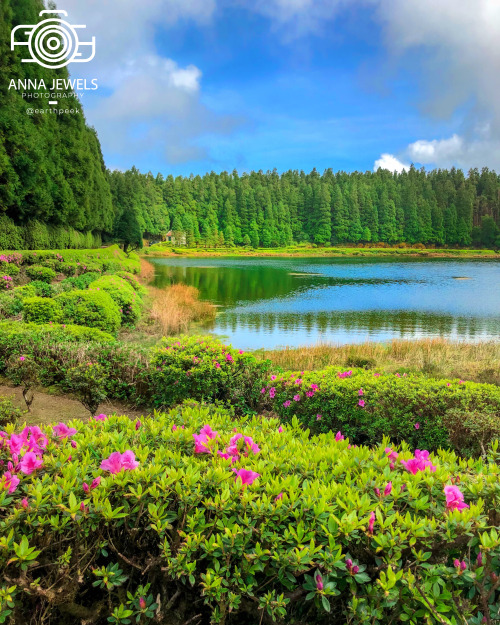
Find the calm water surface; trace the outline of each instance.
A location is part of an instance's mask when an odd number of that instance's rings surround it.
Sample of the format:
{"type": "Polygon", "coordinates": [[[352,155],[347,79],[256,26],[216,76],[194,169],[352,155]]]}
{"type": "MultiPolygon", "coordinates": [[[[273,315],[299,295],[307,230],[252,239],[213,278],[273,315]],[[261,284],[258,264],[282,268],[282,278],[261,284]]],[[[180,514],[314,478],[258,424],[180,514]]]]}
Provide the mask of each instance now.
{"type": "Polygon", "coordinates": [[[155,286],[161,287],[180,282],[198,288],[202,297],[219,306],[219,314],[206,330],[227,338],[234,346],[244,349],[290,345],[309,345],[321,342],[348,343],[371,341],[385,341],[395,338],[443,337],[471,341],[490,339],[500,340],[500,262],[491,260],[422,259],[309,258],[171,258],[151,260],[155,266],[155,286]]]}

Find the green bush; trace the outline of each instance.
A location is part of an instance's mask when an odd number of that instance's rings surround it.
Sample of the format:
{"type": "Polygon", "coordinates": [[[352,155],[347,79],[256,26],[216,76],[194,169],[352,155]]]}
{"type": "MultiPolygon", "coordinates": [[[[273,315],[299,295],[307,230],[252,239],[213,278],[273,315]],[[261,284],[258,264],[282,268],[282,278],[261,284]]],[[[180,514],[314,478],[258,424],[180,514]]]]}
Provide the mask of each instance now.
{"type": "Polygon", "coordinates": [[[95,272],[88,272],[90,273],[85,273],[77,277],[73,277],[67,278],[63,280],[59,283],[58,288],[61,292],[74,290],[77,289],[81,290],[88,288],[89,285],[100,277],[100,274],[95,272]]]}
{"type": "MultiPolygon", "coordinates": [[[[494,622],[500,603],[500,536],[493,526],[500,506],[498,453],[491,451],[487,460],[465,461],[444,450],[429,458],[436,469],[410,474],[400,462],[412,455],[406,446],[390,450],[399,455],[393,468],[384,446],[354,448],[331,433],[309,438],[297,421],[279,431],[276,419],[235,420],[233,414],[210,407],[186,406],[168,413],[142,419],[142,425],[125,417],[111,417],[104,421],[76,422],[44,430],[49,441],[34,473],[22,474],[12,492],[0,490],[0,574],[2,581],[0,613],[16,625],[23,625],[39,613],[48,621],[68,625],[81,621],[92,622],[188,623],[236,625],[277,622],[325,625],[471,623],[494,622]],[[252,438],[258,450],[240,445],[234,462],[219,456],[236,432],[252,438]],[[217,433],[213,439],[199,441],[209,452],[196,454],[193,437],[207,424],[217,433]],[[455,485],[469,507],[451,510],[444,489],[455,485]],[[234,473],[243,469],[258,475],[246,485],[234,473]],[[116,468],[102,463],[117,451],[116,468]]],[[[1,452],[4,462],[10,458],[8,445],[1,452]]],[[[33,433],[27,428],[20,433],[25,439],[33,433]]]]}
{"type": "Polygon", "coordinates": [[[23,303],[26,298],[35,296],[37,290],[30,285],[26,285],[21,287],[17,287],[7,292],[0,293],[0,318],[8,318],[17,316],[23,311],[23,303]]]}
{"type": "Polygon", "coordinates": [[[146,293],[145,287],[141,284],[136,276],[129,272],[123,271],[119,271],[115,274],[123,279],[127,281],[138,294],[142,296],[146,293]]]}
{"type": "Polygon", "coordinates": [[[8,275],[13,278],[17,277],[20,272],[20,269],[18,265],[10,262],[0,261],[0,275],[8,275]]]}
{"type": "Polygon", "coordinates": [[[56,278],[56,273],[53,269],[39,265],[32,265],[26,268],[26,273],[32,280],[41,281],[48,283],[52,282],[56,278]]]}
{"type": "Polygon", "coordinates": [[[62,310],[62,314],[61,319],[68,323],[98,328],[104,331],[113,333],[117,331],[120,325],[121,316],[118,307],[109,294],[103,291],[77,290],[58,295],[55,300],[60,306],[62,310]]]}
{"type": "Polygon", "coordinates": [[[454,446],[443,417],[450,410],[479,411],[490,410],[500,417],[500,388],[493,385],[468,382],[430,379],[420,375],[381,374],[363,370],[342,371],[338,368],[332,367],[322,371],[286,374],[268,381],[263,390],[264,406],[272,407],[281,417],[288,420],[295,414],[312,432],[321,432],[341,430],[356,443],[369,443],[379,440],[389,432],[394,441],[404,440],[413,447],[433,449],[454,446]]]}
{"type": "Polygon", "coordinates": [[[10,345],[10,350],[20,354],[33,353],[34,348],[41,347],[46,349],[52,345],[56,347],[62,343],[80,343],[95,342],[104,345],[116,343],[116,339],[110,334],[97,329],[78,325],[60,324],[42,325],[31,323],[20,323],[5,321],[0,323],[0,358],[5,357],[10,345]]]}
{"type": "Polygon", "coordinates": [[[50,284],[41,280],[34,280],[28,284],[29,286],[34,287],[36,296],[41,297],[48,298],[53,296],[54,292],[54,287],[50,284]]]}
{"type": "Polygon", "coordinates": [[[4,429],[7,425],[11,424],[15,426],[18,421],[22,418],[23,412],[19,408],[15,407],[12,401],[8,398],[4,396],[0,396],[0,429],[4,429]]]}
{"type": "Polygon", "coordinates": [[[74,393],[85,408],[90,412],[91,416],[95,415],[99,406],[106,398],[106,385],[103,367],[97,363],[85,362],[69,369],[67,375],[67,387],[70,392],[74,393]]]}
{"type": "Polygon", "coordinates": [[[143,307],[143,303],[141,298],[132,287],[129,282],[116,275],[106,275],[93,282],[89,289],[91,292],[100,291],[104,291],[110,295],[119,308],[122,318],[122,323],[133,325],[140,317],[143,307]]]}
{"type": "Polygon", "coordinates": [[[44,323],[56,321],[60,318],[61,313],[61,309],[57,301],[51,298],[45,297],[33,297],[24,299],[23,320],[27,322],[40,323],[44,323]]]}
{"type": "Polygon", "coordinates": [[[57,271],[67,276],[74,276],[78,273],[79,267],[76,262],[66,261],[68,262],[63,262],[59,261],[57,265],[57,271]]]}
{"type": "Polygon", "coordinates": [[[258,361],[253,355],[224,345],[217,340],[207,337],[191,337],[183,336],[177,339],[173,338],[163,339],[162,346],[153,352],[151,364],[151,397],[154,406],[172,406],[188,398],[203,400],[218,400],[230,403],[241,412],[249,412],[255,408],[263,377],[269,369],[270,361],[258,361]]]}

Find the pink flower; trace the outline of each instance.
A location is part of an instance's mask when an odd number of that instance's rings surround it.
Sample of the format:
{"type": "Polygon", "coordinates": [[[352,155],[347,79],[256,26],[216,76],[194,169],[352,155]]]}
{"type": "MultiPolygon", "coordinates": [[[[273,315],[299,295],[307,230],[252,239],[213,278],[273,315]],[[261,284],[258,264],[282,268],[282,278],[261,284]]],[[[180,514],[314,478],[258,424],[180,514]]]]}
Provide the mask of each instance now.
{"type": "Polygon", "coordinates": [[[315,393],[313,392],[315,391],[307,391],[306,394],[307,397],[309,398],[313,397],[315,393]]]}
{"type": "Polygon", "coordinates": [[[283,427],[280,425],[278,429],[278,432],[281,433],[283,432],[283,427]]]}
{"type": "Polygon", "coordinates": [[[93,489],[99,486],[101,481],[101,477],[99,476],[92,481],[91,485],[91,489],[93,489]]]}
{"type": "Polygon", "coordinates": [[[323,582],[322,577],[319,573],[316,577],[316,587],[318,591],[324,590],[323,589],[323,582]]]}
{"type": "Polygon", "coordinates": [[[295,395],[293,398],[293,400],[297,402],[300,401],[300,395],[295,395]]]}
{"type": "Polygon", "coordinates": [[[107,415],[105,414],[98,414],[100,415],[94,416],[94,419],[97,421],[105,421],[107,419],[107,415]]]}
{"type": "Polygon", "coordinates": [[[275,497],[274,501],[277,501],[282,500],[283,496],[283,492],[281,492],[275,497]]]}
{"type": "Polygon", "coordinates": [[[321,414],[317,414],[316,419],[318,421],[322,419],[322,415],[321,414]]]}
{"type": "Polygon", "coordinates": [[[373,510],[370,514],[369,523],[369,533],[372,534],[373,534],[374,524],[376,516],[375,515],[374,511],[373,510]]]}
{"type": "Polygon", "coordinates": [[[359,399],[358,405],[363,408],[365,406],[365,402],[362,398],[360,401],[359,399]]]}
{"type": "Polygon", "coordinates": [[[446,505],[448,510],[461,510],[467,508],[469,508],[468,504],[464,503],[464,495],[457,486],[448,485],[444,487],[444,491],[446,498],[446,505]]]}
{"type": "Polygon", "coordinates": [[[137,420],[135,424],[135,430],[138,431],[142,424],[140,420],[137,420]]]}
{"type": "Polygon", "coordinates": [[[77,443],[73,440],[72,441],[71,439],[70,444],[72,448],[77,448],[77,443]]]}
{"type": "Polygon", "coordinates": [[[25,357],[24,356],[20,356],[19,359],[21,362],[25,361],[25,357]]]}
{"type": "Polygon", "coordinates": [[[217,362],[214,363],[215,368],[221,368],[221,365],[217,362]]]}
{"type": "Polygon", "coordinates": [[[388,456],[389,461],[392,463],[398,458],[398,453],[394,451],[390,448],[385,448],[385,452],[388,456]]]}
{"type": "Polygon", "coordinates": [[[246,469],[238,469],[240,470],[232,469],[236,474],[236,481],[241,478],[242,485],[245,486],[248,484],[250,485],[261,475],[253,471],[246,469]]]}
{"type": "Polygon", "coordinates": [[[288,407],[291,405],[291,401],[290,400],[286,400],[283,404],[283,406],[287,408],[288,407]]]}
{"type": "Polygon", "coordinates": [[[29,475],[35,471],[43,466],[43,461],[37,457],[37,455],[33,452],[27,452],[23,457],[21,461],[20,466],[21,471],[27,475],[29,475]]]}
{"type": "Polygon", "coordinates": [[[234,360],[231,354],[227,353],[229,354],[226,354],[226,360],[229,362],[234,362],[234,360]]]}
{"type": "Polygon", "coordinates": [[[363,388],[360,388],[358,392],[359,397],[360,396],[364,395],[364,393],[363,388]]]}
{"type": "Polygon", "coordinates": [[[29,507],[29,503],[26,497],[21,500],[21,504],[24,509],[27,509],[29,507]]]}
{"type": "Polygon", "coordinates": [[[108,471],[112,474],[116,474],[124,470],[133,470],[140,464],[135,459],[135,454],[130,450],[128,450],[122,454],[117,451],[110,454],[109,458],[102,461],[100,467],[102,469],[108,471]]]}
{"type": "Polygon", "coordinates": [[[479,552],[477,558],[477,564],[478,566],[482,566],[483,564],[483,557],[481,552],[479,552]]]}
{"type": "Polygon", "coordinates": [[[265,394],[267,390],[266,386],[265,388],[264,386],[261,390],[261,394],[265,394]]]}
{"type": "Polygon", "coordinates": [[[20,479],[14,474],[9,471],[5,472],[0,481],[0,487],[7,490],[9,494],[12,494],[16,489],[20,482],[20,479]]]}
{"type": "Polygon", "coordinates": [[[271,389],[270,387],[269,394],[270,398],[274,398],[275,396],[276,390],[273,386],[271,389]]]}
{"type": "Polygon", "coordinates": [[[192,434],[195,441],[195,453],[211,453],[208,445],[208,441],[214,439],[218,436],[218,433],[212,430],[209,425],[205,425],[200,431],[200,434],[192,434]]]}
{"type": "Polygon", "coordinates": [[[414,427],[417,431],[420,427],[420,423],[416,422],[418,423],[415,423],[414,427]]]}
{"type": "Polygon", "coordinates": [[[75,428],[69,428],[66,424],[62,423],[60,423],[54,427],[53,431],[55,435],[62,439],[73,436],[78,432],[75,428]]]}
{"type": "Polygon", "coordinates": [[[457,559],[455,559],[454,562],[454,566],[458,568],[460,568],[460,561],[457,559]]]}
{"type": "Polygon", "coordinates": [[[143,610],[145,609],[147,605],[145,600],[144,597],[140,597],[139,602],[139,606],[141,610],[143,610]]]}
{"type": "Polygon", "coordinates": [[[82,486],[84,492],[87,493],[90,491],[90,487],[89,486],[85,481],[82,486]]]}
{"type": "Polygon", "coordinates": [[[271,375],[271,378],[270,376],[271,381],[272,381],[276,380],[277,376],[275,375],[271,375]]]}
{"type": "Polygon", "coordinates": [[[392,481],[388,482],[384,490],[384,496],[388,496],[391,493],[392,489],[392,481]]]}
{"type": "Polygon", "coordinates": [[[406,469],[408,471],[414,475],[420,471],[425,471],[426,467],[432,472],[436,472],[436,468],[428,458],[430,453],[427,450],[421,451],[417,449],[415,452],[415,457],[410,459],[407,461],[402,460],[401,463],[406,469]]]}
{"type": "Polygon", "coordinates": [[[337,442],[344,440],[344,436],[342,435],[341,431],[339,431],[336,433],[335,440],[337,442]]]}

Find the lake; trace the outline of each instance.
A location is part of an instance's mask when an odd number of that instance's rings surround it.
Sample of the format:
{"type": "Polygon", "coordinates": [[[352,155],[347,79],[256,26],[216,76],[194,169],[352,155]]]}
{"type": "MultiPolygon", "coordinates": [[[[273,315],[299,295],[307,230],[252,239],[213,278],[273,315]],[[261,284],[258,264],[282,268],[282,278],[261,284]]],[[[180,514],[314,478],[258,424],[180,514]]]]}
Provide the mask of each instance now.
{"type": "Polygon", "coordinates": [[[223,337],[235,346],[242,349],[271,348],[288,345],[295,346],[331,342],[338,344],[434,337],[468,341],[500,339],[500,262],[492,260],[389,258],[237,258],[177,258],[151,259],[155,266],[155,286],[162,287],[179,282],[199,288],[201,299],[209,300],[219,307],[219,314],[206,330],[223,337]]]}

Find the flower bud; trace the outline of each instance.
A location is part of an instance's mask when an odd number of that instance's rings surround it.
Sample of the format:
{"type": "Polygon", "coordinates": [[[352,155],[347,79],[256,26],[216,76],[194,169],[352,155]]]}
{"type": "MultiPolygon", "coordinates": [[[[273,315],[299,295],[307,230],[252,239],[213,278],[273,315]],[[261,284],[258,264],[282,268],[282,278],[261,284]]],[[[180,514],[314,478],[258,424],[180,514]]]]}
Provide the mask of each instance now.
{"type": "Polygon", "coordinates": [[[95,487],[99,486],[99,485],[101,481],[101,477],[99,476],[92,481],[91,486],[92,489],[97,488],[95,487]]]}
{"type": "Polygon", "coordinates": [[[316,577],[316,586],[317,590],[323,590],[323,583],[322,576],[318,574],[316,577]]]}
{"type": "Polygon", "coordinates": [[[353,564],[352,560],[350,559],[346,559],[346,565],[349,570],[352,568],[353,564]]]}
{"type": "Polygon", "coordinates": [[[481,552],[479,552],[477,558],[477,564],[478,566],[482,566],[483,564],[483,557],[481,552]]]}
{"type": "Polygon", "coordinates": [[[82,486],[84,492],[87,493],[88,493],[90,489],[89,485],[85,482],[84,482],[82,486]]]}
{"type": "Polygon", "coordinates": [[[352,572],[354,575],[358,573],[359,571],[359,566],[355,565],[352,569],[352,572]]]}
{"type": "Polygon", "coordinates": [[[24,497],[21,501],[21,504],[24,509],[28,508],[28,500],[25,498],[24,497]]]}
{"type": "Polygon", "coordinates": [[[139,602],[140,609],[143,610],[146,608],[146,602],[144,598],[145,597],[140,597],[139,602]]]}
{"type": "Polygon", "coordinates": [[[463,561],[460,563],[460,567],[462,571],[466,570],[467,569],[467,565],[465,561],[463,561]]]}
{"type": "Polygon", "coordinates": [[[460,561],[457,559],[455,559],[454,562],[454,566],[458,568],[460,567],[460,561]]]}

